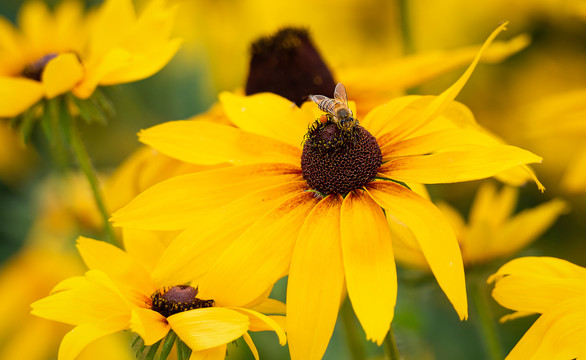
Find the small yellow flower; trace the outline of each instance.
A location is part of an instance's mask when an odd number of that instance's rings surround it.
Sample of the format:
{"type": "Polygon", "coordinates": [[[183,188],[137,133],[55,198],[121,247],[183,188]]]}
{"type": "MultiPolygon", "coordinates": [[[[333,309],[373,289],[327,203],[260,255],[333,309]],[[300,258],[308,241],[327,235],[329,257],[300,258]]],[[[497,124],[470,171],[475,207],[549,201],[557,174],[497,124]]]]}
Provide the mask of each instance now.
{"type": "Polygon", "coordinates": [[[20,30],[15,28],[6,20],[0,17],[0,117],[13,117],[22,113],[43,98],[50,99],[70,91],[77,97],[83,99],[90,97],[98,85],[110,85],[136,81],[150,76],[161,69],[177,51],[180,43],[177,39],[169,40],[174,18],[175,8],[168,8],[163,0],[152,0],[138,17],[131,0],[107,0],[89,15],[84,16],[82,3],[74,0],[64,0],[52,14],[45,4],[39,1],[32,1],[24,5],[19,17],[20,30]]]}
{"type": "Polygon", "coordinates": [[[482,53],[503,27],[490,36],[473,63],[456,83],[439,96],[415,96],[398,98],[373,110],[351,130],[344,131],[330,121],[314,121],[321,116],[314,104],[307,103],[300,109],[284,98],[268,93],[246,97],[224,92],[220,97],[226,113],[236,127],[200,121],[178,121],[160,125],[141,133],[141,140],[163,153],[184,161],[199,164],[232,163],[231,167],[175,177],[153,186],[113,215],[113,219],[119,226],[158,230],[184,230],[170,245],[162,256],[166,265],[153,272],[155,278],[164,273],[174,273],[180,279],[201,278],[201,288],[214,288],[218,277],[230,285],[232,292],[223,294],[226,301],[248,303],[288,272],[287,323],[291,354],[294,359],[313,359],[322,357],[333,330],[345,285],[355,311],[369,338],[380,344],[388,331],[393,317],[397,285],[391,237],[385,216],[403,223],[412,230],[437,280],[462,319],[467,318],[467,304],[462,260],[455,235],[437,208],[400,183],[433,183],[456,182],[489,177],[516,166],[541,161],[540,157],[521,149],[501,144],[493,138],[473,129],[475,124],[469,109],[452,101],[470,76],[482,53]],[[202,268],[192,269],[191,264],[198,264],[202,268]]]}
{"type": "MultiPolygon", "coordinates": [[[[454,230],[460,246],[465,267],[489,262],[495,259],[507,257],[514,254],[536,239],[549,228],[558,217],[568,210],[566,203],[560,199],[555,199],[531,209],[527,209],[517,214],[513,215],[517,203],[518,189],[506,186],[499,192],[492,182],[485,182],[480,188],[473,203],[467,224],[457,210],[446,203],[442,202],[436,204],[454,230]]],[[[425,259],[412,235],[403,233],[394,244],[396,259],[402,263],[419,268],[428,268],[425,259]]],[[[401,231],[396,224],[391,223],[392,229],[401,231]]]]}
{"type": "Polygon", "coordinates": [[[586,329],[584,325],[586,321],[586,269],[564,260],[548,257],[526,257],[513,260],[501,267],[488,281],[496,283],[492,295],[502,306],[517,311],[501,320],[510,319],[537,313],[541,315],[507,356],[506,360],[528,359],[532,360],[569,359],[581,359],[586,357],[586,329]]]}
{"type": "MultiPolygon", "coordinates": [[[[32,314],[45,318],[77,326],[64,337],[59,352],[59,360],[73,359],[89,344],[97,339],[129,328],[139,334],[148,347],[166,336],[171,329],[199,356],[207,356],[211,359],[225,359],[226,344],[242,336],[258,359],[258,354],[247,331],[271,330],[276,332],[282,345],[286,342],[285,334],[278,322],[279,316],[266,316],[251,308],[257,305],[283,311],[285,305],[262,296],[246,306],[235,306],[222,300],[226,296],[209,291],[204,287],[178,280],[171,274],[156,281],[150,276],[164,248],[159,239],[150,233],[139,231],[127,231],[124,236],[127,252],[100,241],[79,237],[77,247],[89,270],[84,276],[66,279],[56,286],[51,295],[32,304],[32,314]]],[[[222,291],[229,292],[229,287],[223,287],[222,291]]]]}

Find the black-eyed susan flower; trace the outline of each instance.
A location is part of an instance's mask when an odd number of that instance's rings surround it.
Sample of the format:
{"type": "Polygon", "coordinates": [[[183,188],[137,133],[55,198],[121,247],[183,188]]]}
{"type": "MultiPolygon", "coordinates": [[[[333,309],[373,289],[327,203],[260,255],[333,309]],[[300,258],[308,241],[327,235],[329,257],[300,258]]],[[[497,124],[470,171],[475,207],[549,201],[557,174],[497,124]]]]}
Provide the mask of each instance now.
{"type": "Polygon", "coordinates": [[[97,86],[131,82],[148,77],[160,70],[178,50],[179,39],[169,40],[176,10],[159,0],[151,1],[141,14],[137,15],[131,0],[108,0],[86,17],[81,3],[73,0],[62,2],[52,14],[45,4],[39,1],[32,1],[25,4],[20,13],[18,30],[4,19],[0,19],[0,37],[0,117],[14,117],[24,112],[43,98],[51,99],[68,92],[80,99],[88,99],[93,93],[97,86]]]}
{"type": "Polygon", "coordinates": [[[533,314],[541,314],[535,322],[516,345],[506,358],[507,360],[526,359],[536,360],[541,359],[581,359],[586,357],[586,329],[584,325],[586,317],[586,269],[564,260],[550,257],[526,257],[513,260],[501,267],[488,281],[496,283],[492,296],[503,306],[517,312],[502,318],[505,320],[533,314]]]}
{"type": "MultiPolygon", "coordinates": [[[[154,280],[151,274],[164,248],[159,239],[151,233],[130,231],[125,234],[126,252],[116,247],[103,242],[82,237],[78,239],[77,247],[89,270],[85,275],[66,279],[56,286],[51,295],[32,304],[32,314],[76,326],[63,339],[59,352],[59,360],[74,359],[89,344],[102,337],[128,329],[139,334],[146,346],[150,346],[149,351],[157,351],[161,343],[161,358],[166,358],[177,336],[180,340],[177,344],[179,358],[186,359],[190,356],[184,352],[185,344],[194,352],[191,358],[224,359],[227,343],[243,337],[257,359],[258,353],[247,331],[271,330],[276,332],[282,345],[286,342],[285,334],[279,322],[279,316],[266,316],[252,308],[256,305],[275,311],[284,311],[284,305],[266,298],[266,294],[244,306],[235,306],[221,298],[220,293],[209,292],[202,286],[178,280],[172,275],[154,280]]],[[[226,287],[221,291],[231,291],[226,287]]]]}
{"type": "Polygon", "coordinates": [[[542,160],[538,156],[518,148],[500,144],[493,138],[462,124],[474,124],[470,110],[453,100],[469,77],[485,49],[504,26],[491,35],[470,67],[455,84],[439,96],[412,96],[398,98],[373,110],[354,127],[344,130],[328,117],[318,112],[315,104],[306,104],[300,108],[280,96],[264,93],[246,97],[224,92],[220,97],[225,111],[235,127],[204,122],[180,121],[160,125],[141,133],[141,140],[162,152],[183,161],[202,164],[232,163],[231,167],[180,176],[159,183],[138,196],[128,205],[114,214],[113,219],[120,226],[159,230],[184,230],[162,254],[164,265],[152,271],[155,278],[173,272],[179,279],[200,278],[199,286],[215,288],[213,279],[220,278],[238,291],[222,293],[225,301],[247,304],[288,271],[287,322],[291,355],[295,359],[313,359],[322,357],[332,333],[344,286],[368,338],[380,344],[388,332],[393,316],[397,287],[395,265],[387,217],[404,224],[413,232],[437,280],[462,319],[468,317],[463,265],[456,237],[439,210],[403,184],[456,182],[489,177],[513,167],[542,160]],[[200,264],[202,268],[192,269],[190,264],[200,264]]]}
{"type": "MultiPolygon", "coordinates": [[[[499,191],[493,183],[485,182],[480,187],[471,208],[467,222],[456,209],[444,202],[435,203],[453,228],[459,243],[465,267],[487,263],[493,260],[510,256],[514,254],[532,242],[548,229],[559,216],[568,210],[566,203],[559,199],[554,199],[530,209],[525,209],[514,215],[519,191],[515,187],[505,186],[499,191]]],[[[413,237],[403,233],[394,245],[396,259],[404,264],[426,269],[428,266],[413,237]]],[[[390,223],[393,230],[401,231],[396,224],[390,223]]]]}

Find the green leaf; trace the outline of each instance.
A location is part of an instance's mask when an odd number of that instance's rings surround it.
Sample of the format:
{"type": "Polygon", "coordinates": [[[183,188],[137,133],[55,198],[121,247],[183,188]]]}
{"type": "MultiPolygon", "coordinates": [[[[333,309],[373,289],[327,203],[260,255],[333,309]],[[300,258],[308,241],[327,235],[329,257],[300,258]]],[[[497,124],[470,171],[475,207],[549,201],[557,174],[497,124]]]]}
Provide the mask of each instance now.
{"type": "Polygon", "coordinates": [[[159,358],[159,360],[166,360],[171,351],[172,348],[174,343],[177,338],[177,336],[172,330],[168,332],[168,333],[164,340],[163,344],[159,358]]]}
{"type": "Polygon", "coordinates": [[[89,124],[95,122],[101,123],[103,125],[107,125],[107,120],[105,115],[91,99],[85,100],[76,98],[75,96],[71,96],[72,101],[79,110],[80,116],[85,122],[89,124]]]}
{"type": "Polygon", "coordinates": [[[97,106],[106,116],[109,120],[115,116],[115,111],[114,107],[112,103],[104,93],[98,87],[92,95],[91,99],[94,101],[97,106]]]}
{"type": "Polygon", "coordinates": [[[161,340],[150,346],[148,352],[144,358],[144,360],[154,360],[156,353],[161,343],[161,340]]]}
{"type": "Polygon", "coordinates": [[[36,107],[31,107],[33,108],[28,109],[25,113],[20,116],[20,125],[19,130],[22,142],[25,144],[29,143],[33,128],[36,119],[35,113],[36,107]]]}
{"type": "Polygon", "coordinates": [[[188,360],[191,355],[192,350],[182,341],[178,338],[176,342],[177,342],[177,346],[178,360],[188,360]]]}

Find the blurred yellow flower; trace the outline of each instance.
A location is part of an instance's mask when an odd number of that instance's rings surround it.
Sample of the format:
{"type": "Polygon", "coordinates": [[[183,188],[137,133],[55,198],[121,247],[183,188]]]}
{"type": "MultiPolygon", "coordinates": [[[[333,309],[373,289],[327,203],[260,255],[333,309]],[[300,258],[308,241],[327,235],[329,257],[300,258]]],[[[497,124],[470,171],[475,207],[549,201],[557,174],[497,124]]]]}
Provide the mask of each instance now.
{"type": "MultiPolygon", "coordinates": [[[[158,265],[159,257],[164,248],[157,237],[143,231],[126,231],[124,239],[127,252],[104,242],[82,237],[78,239],[77,247],[89,270],[85,275],[66,279],[56,286],[51,295],[32,304],[32,314],[48,319],[70,324],[76,327],[63,338],[59,352],[59,360],[74,359],[89,344],[102,337],[128,329],[139,334],[147,347],[155,344],[173,330],[181,340],[193,350],[194,355],[211,359],[225,359],[226,344],[242,336],[258,359],[258,354],[247,331],[273,330],[277,333],[280,343],[284,345],[286,338],[278,316],[269,317],[251,309],[256,305],[263,306],[262,301],[282,310],[284,306],[275,306],[275,301],[262,296],[246,307],[236,306],[222,300],[225,296],[194,284],[186,285],[184,281],[178,281],[171,272],[156,282],[150,274],[158,265]]],[[[230,292],[229,286],[224,286],[221,291],[230,292]]]]}
{"type": "Polygon", "coordinates": [[[198,121],[180,121],[163,124],[142,132],[140,140],[162,152],[183,161],[199,164],[232,163],[231,167],[175,177],[151,187],[113,215],[116,225],[154,230],[184,230],[162,254],[166,265],[154,272],[174,273],[181,281],[201,277],[201,288],[215,289],[220,284],[230,284],[226,300],[246,304],[289,271],[287,310],[290,351],[294,359],[314,359],[323,355],[333,330],[343,289],[345,284],[355,311],[369,338],[380,344],[388,331],[393,317],[397,286],[392,245],[385,215],[405,224],[413,231],[440,285],[462,319],[468,317],[463,265],[456,238],[441,214],[432,204],[400,184],[457,182],[488,177],[523,164],[542,161],[540,157],[519,148],[503,145],[483,133],[461,125],[475,123],[470,111],[453,100],[470,76],[482,53],[505,25],[490,36],[470,67],[456,83],[439,96],[415,96],[398,98],[373,110],[352,130],[341,130],[331,121],[313,121],[321,115],[313,104],[306,103],[301,109],[275,94],[265,93],[246,97],[224,92],[220,97],[226,114],[237,127],[198,121]],[[200,269],[191,269],[192,264],[201,265],[200,269]],[[206,274],[201,270],[212,267],[206,274]]]}
{"type": "Polygon", "coordinates": [[[501,319],[506,320],[536,313],[541,315],[516,345],[506,358],[508,360],[520,360],[581,359],[586,357],[586,329],[584,325],[586,320],[586,269],[564,260],[548,257],[526,257],[513,260],[501,267],[488,281],[496,283],[492,295],[499,304],[516,312],[501,319]]]}
{"type": "MultiPolygon", "coordinates": [[[[549,228],[558,217],[568,210],[566,203],[560,199],[555,199],[530,209],[525,209],[517,214],[513,215],[517,203],[518,189],[506,186],[499,192],[492,182],[485,182],[479,189],[470,211],[468,223],[462,217],[457,210],[446,203],[440,202],[436,204],[454,230],[460,246],[465,267],[487,263],[493,260],[506,257],[514,254],[536,239],[549,228]]],[[[398,241],[394,243],[395,255],[398,261],[406,265],[425,269],[429,267],[413,236],[405,232],[398,224],[390,223],[392,229],[401,233],[398,241]]]]}
{"type": "MultiPolygon", "coordinates": [[[[65,278],[82,274],[84,268],[78,256],[74,253],[70,242],[80,231],[91,232],[99,228],[101,220],[92,200],[88,185],[80,174],[70,174],[66,176],[53,176],[45,180],[37,190],[35,205],[37,211],[33,225],[22,248],[3,264],[0,270],[0,295],[3,299],[0,314],[4,319],[0,324],[0,359],[13,359],[44,360],[56,357],[61,339],[71,328],[67,325],[59,324],[32,316],[30,312],[30,304],[47,295],[56,284],[65,278]]],[[[132,356],[128,349],[126,336],[121,334],[106,338],[96,347],[83,352],[78,359],[100,359],[131,360],[132,356]]]]}
{"type": "Polygon", "coordinates": [[[168,62],[178,49],[180,41],[176,39],[169,39],[174,19],[175,8],[167,6],[164,0],[152,0],[138,17],[131,0],[107,0],[90,14],[84,17],[82,4],[74,0],[64,0],[52,14],[42,1],[32,1],[25,4],[20,12],[19,21],[20,29],[16,29],[6,20],[0,17],[0,117],[13,117],[22,113],[43,98],[50,99],[70,91],[78,98],[83,99],[90,97],[98,85],[112,85],[140,80],[157,72],[168,62]]]}
{"type": "Polygon", "coordinates": [[[583,139],[586,134],[586,123],[583,119],[586,115],[586,89],[573,90],[545,98],[523,109],[519,116],[523,119],[520,123],[523,127],[524,139],[528,146],[539,151],[547,156],[548,164],[540,171],[547,171],[544,175],[550,178],[552,182],[560,183],[563,190],[570,193],[582,193],[586,191],[586,146],[583,139]]]}

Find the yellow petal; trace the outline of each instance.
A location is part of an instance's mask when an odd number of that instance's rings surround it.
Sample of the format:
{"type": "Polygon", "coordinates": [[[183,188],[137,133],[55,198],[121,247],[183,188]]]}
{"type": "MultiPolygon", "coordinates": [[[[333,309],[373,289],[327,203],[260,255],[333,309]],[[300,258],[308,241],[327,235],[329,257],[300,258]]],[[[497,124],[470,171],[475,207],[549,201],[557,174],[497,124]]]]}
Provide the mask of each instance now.
{"type": "Polygon", "coordinates": [[[79,325],[85,323],[96,322],[104,318],[105,314],[112,316],[125,316],[129,317],[129,305],[122,295],[111,281],[104,273],[98,270],[89,270],[84,278],[76,277],[75,281],[69,283],[61,288],[71,287],[67,290],[56,292],[49,296],[34,302],[31,306],[32,309],[31,314],[48,319],[74,325],[79,325]]]}
{"type": "Polygon", "coordinates": [[[137,229],[127,228],[123,228],[123,240],[126,253],[132,258],[135,263],[140,264],[147,272],[151,273],[154,269],[166,247],[162,242],[159,236],[154,232],[137,229]]]}
{"type": "Polygon", "coordinates": [[[136,16],[133,4],[131,0],[107,0],[99,8],[95,16],[95,22],[92,31],[91,53],[99,54],[103,55],[107,50],[119,43],[121,39],[125,38],[136,21],[136,16]]]}
{"type": "Polygon", "coordinates": [[[249,194],[215,211],[209,210],[204,214],[200,215],[197,223],[184,231],[175,238],[163,253],[152,275],[156,282],[160,285],[172,285],[189,282],[199,278],[210,269],[213,264],[233,241],[255,222],[265,214],[283,203],[289,198],[301,193],[307,189],[306,184],[300,181],[278,185],[249,194]]]}
{"type": "Polygon", "coordinates": [[[564,260],[547,257],[525,257],[510,261],[489,278],[489,282],[496,281],[495,287],[492,294],[496,301],[503,306],[516,311],[542,313],[554,307],[563,300],[586,294],[586,269],[573,264],[564,260]]]}
{"type": "Polygon", "coordinates": [[[495,185],[491,182],[484,182],[477,192],[472,206],[470,210],[469,221],[471,225],[484,222],[488,223],[492,226],[500,226],[505,220],[509,218],[515,209],[518,197],[518,189],[511,187],[505,187],[498,194],[495,185]]]}
{"type": "Polygon", "coordinates": [[[567,203],[559,199],[553,199],[534,208],[524,210],[508,221],[500,230],[500,235],[493,239],[490,250],[485,256],[489,256],[493,258],[500,257],[514,253],[540,237],[556,220],[559,216],[568,211],[568,207],[567,203]]]}
{"type": "Polygon", "coordinates": [[[152,230],[176,230],[183,229],[197,221],[199,214],[204,214],[215,208],[224,205],[249,193],[277,184],[300,179],[300,167],[284,164],[258,164],[231,167],[179,176],[164,181],[153,186],[133,199],[128,205],[114,213],[112,217],[115,226],[126,226],[152,230]]]}
{"type": "Polygon", "coordinates": [[[288,100],[272,93],[263,93],[250,96],[241,96],[226,92],[222,92],[219,97],[226,113],[232,122],[245,131],[266,136],[270,138],[276,139],[297,147],[301,147],[302,142],[307,131],[308,125],[315,120],[307,116],[307,113],[295,106],[295,104],[288,100]]]}
{"type": "Polygon", "coordinates": [[[476,66],[489,46],[499,33],[505,29],[507,22],[503,22],[497,29],[493,31],[478,52],[471,64],[460,78],[451,86],[441,94],[434,98],[432,102],[411,122],[403,135],[415,132],[418,129],[424,126],[439,114],[446,109],[459,93],[470,77],[476,66]]]}
{"type": "Polygon", "coordinates": [[[77,247],[84,261],[89,269],[99,269],[105,273],[128,293],[124,296],[133,299],[138,304],[144,302],[144,296],[148,297],[154,290],[154,285],[150,280],[149,274],[124,251],[114,246],[104,242],[82,237],[77,240],[77,247]]]}
{"type": "MultiPolygon", "coordinates": [[[[123,49],[117,48],[107,52],[105,55],[98,57],[90,58],[84,61],[85,71],[86,71],[85,76],[79,84],[74,88],[73,93],[78,97],[84,99],[90,97],[103,77],[115,70],[126,65],[130,62],[130,53],[123,49]]],[[[126,2],[125,0],[121,1],[121,3],[126,2]]]]}
{"type": "Polygon", "coordinates": [[[271,298],[267,298],[261,303],[251,308],[251,309],[261,313],[268,314],[286,314],[286,305],[282,302],[271,298]]]}
{"type": "Polygon", "coordinates": [[[473,145],[488,146],[495,145],[495,140],[488,135],[478,131],[465,129],[449,129],[451,130],[438,131],[400,141],[387,144],[381,147],[381,151],[385,159],[391,159],[395,157],[432,154],[439,151],[443,152],[473,145]]]}
{"type": "Polygon", "coordinates": [[[174,121],[161,124],[140,132],[139,137],[140,141],[174,158],[187,162],[198,164],[214,164],[226,162],[235,164],[269,162],[282,162],[300,165],[301,151],[299,146],[294,146],[260,135],[243,131],[233,127],[204,121],[174,121]]]}
{"type": "Polygon", "coordinates": [[[130,325],[130,329],[140,335],[143,340],[145,345],[149,346],[155,343],[167,335],[168,332],[171,327],[164,316],[157,312],[149,309],[141,308],[136,308],[132,310],[130,325]]]}
{"type": "MultiPolygon", "coordinates": [[[[357,93],[370,95],[380,102],[380,94],[390,94],[402,91],[425,82],[440,75],[465,65],[474,59],[481,46],[469,46],[457,49],[416,54],[393,60],[381,65],[362,68],[341,69],[336,72],[338,76],[347,88],[357,93]],[[365,82],[366,77],[369,81],[365,82]]],[[[505,42],[494,42],[485,52],[480,61],[487,62],[498,62],[526,47],[531,42],[527,35],[523,34],[505,42]]],[[[360,102],[361,110],[366,110],[360,102]]]]}
{"type": "Polygon", "coordinates": [[[278,336],[280,345],[283,346],[286,344],[286,335],[284,330],[275,320],[270,317],[253,310],[242,308],[229,307],[232,309],[240,312],[249,317],[250,324],[249,327],[250,331],[268,331],[266,330],[274,331],[278,336]]]}
{"type": "Polygon", "coordinates": [[[461,319],[467,319],[467,302],[463,263],[458,243],[452,230],[440,211],[431,203],[408,189],[390,181],[376,181],[368,184],[367,191],[376,202],[386,210],[387,217],[390,217],[407,226],[415,236],[428,263],[440,286],[458,313],[461,319]]]}
{"type": "Polygon", "coordinates": [[[295,248],[290,268],[287,291],[287,328],[291,358],[295,360],[306,360],[321,359],[325,351],[333,332],[339,308],[344,285],[344,272],[340,240],[340,211],[342,203],[341,196],[331,195],[322,200],[314,209],[307,218],[300,232],[295,248]]]}
{"type": "Polygon", "coordinates": [[[586,296],[568,299],[558,304],[549,311],[543,314],[531,327],[517,344],[506,358],[508,360],[516,360],[533,359],[538,360],[561,359],[580,359],[586,356],[586,343],[583,341],[586,336],[586,310],[583,305],[586,301],[586,296]]]}
{"type": "Polygon", "coordinates": [[[248,329],[249,322],[248,317],[236,311],[230,309],[219,307],[209,307],[182,312],[169,316],[167,320],[180,339],[194,351],[198,351],[215,347],[228,343],[242,336],[248,329]]]}
{"type": "Polygon", "coordinates": [[[59,349],[58,360],[74,360],[81,351],[90,343],[102,337],[128,328],[128,317],[122,316],[116,317],[109,317],[98,322],[82,324],[76,327],[66,334],[62,341],[59,349]]]}
{"type": "Polygon", "coordinates": [[[368,339],[373,340],[380,346],[389,329],[393,318],[397,292],[397,285],[396,270],[390,233],[385,216],[380,206],[375,203],[367,194],[360,190],[351,192],[344,199],[341,210],[341,241],[348,294],[355,312],[366,333],[368,339]]]}
{"type": "Polygon", "coordinates": [[[42,82],[46,93],[46,97],[50,99],[67,92],[71,90],[80,82],[84,75],[84,68],[75,54],[71,53],[67,53],[59,55],[47,63],[42,74],[42,82]]]}
{"type": "Polygon", "coordinates": [[[104,187],[104,193],[106,204],[110,212],[114,212],[130,202],[135,196],[145,190],[149,187],[157,183],[175,176],[230,166],[226,164],[214,165],[215,166],[189,164],[172,158],[160,153],[154,149],[144,146],[133,153],[124,161],[108,179],[104,187]]]}
{"type": "Polygon", "coordinates": [[[52,16],[47,6],[47,4],[40,1],[32,1],[24,4],[22,9],[19,13],[18,22],[24,36],[31,44],[33,46],[37,48],[45,49],[47,40],[53,40],[51,39],[47,39],[47,29],[51,29],[52,16]]]}
{"type": "Polygon", "coordinates": [[[243,337],[245,341],[249,347],[254,356],[255,360],[259,360],[259,356],[258,351],[252,340],[252,339],[248,333],[249,332],[247,332],[243,334],[243,337]]]}
{"type": "Polygon", "coordinates": [[[190,360],[224,360],[226,357],[226,350],[227,346],[224,344],[219,346],[203,350],[197,351],[193,351],[189,359],[190,360]]]}
{"type": "Polygon", "coordinates": [[[44,89],[41,83],[36,81],[23,78],[17,78],[0,76],[0,118],[9,118],[17,116],[29,108],[43,98],[44,94],[44,89]]]}
{"type": "Polygon", "coordinates": [[[528,163],[539,163],[542,159],[528,151],[516,147],[503,145],[499,146],[470,148],[466,151],[454,151],[425,155],[400,158],[391,160],[382,165],[378,171],[393,179],[406,182],[413,182],[426,184],[459,182],[480,179],[492,176],[509,168],[528,163]]]}
{"type": "Polygon", "coordinates": [[[288,268],[298,234],[308,215],[318,201],[311,192],[304,192],[290,198],[260,218],[232,243],[228,249],[222,254],[209,271],[199,282],[201,289],[207,294],[213,294],[214,298],[218,304],[240,306],[251,302],[263,293],[285,274],[288,268]],[[252,264],[262,264],[262,266],[252,266],[252,264]]]}
{"type": "Polygon", "coordinates": [[[393,133],[392,139],[397,139],[399,134],[395,130],[410,123],[415,116],[431,103],[434,97],[430,96],[402,96],[392,100],[371,110],[360,123],[366,129],[374,136],[378,139],[382,134],[393,133]]]}
{"type": "Polygon", "coordinates": [[[182,41],[177,38],[160,47],[152,48],[149,52],[142,54],[136,54],[129,59],[127,64],[121,67],[117,68],[113,71],[106,74],[99,82],[100,85],[112,85],[126,83],[136,81],[150,77],[161,70],[172,58],[180,48],[182,41]]]}

